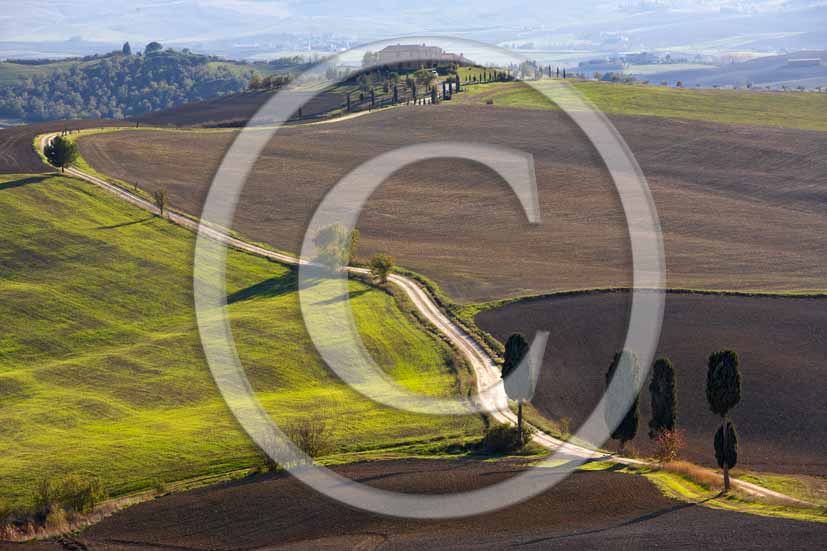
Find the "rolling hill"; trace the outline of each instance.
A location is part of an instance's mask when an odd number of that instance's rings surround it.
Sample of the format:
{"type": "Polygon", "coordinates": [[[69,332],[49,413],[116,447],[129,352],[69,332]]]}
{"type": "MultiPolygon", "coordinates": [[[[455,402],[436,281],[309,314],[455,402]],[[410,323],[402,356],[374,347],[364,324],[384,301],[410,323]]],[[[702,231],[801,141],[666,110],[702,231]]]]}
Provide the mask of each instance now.
{"type": "MultiPolygon", "coordinates": [[[[526,151],[534,155],[544,224],[533,228],[526,223],[515,200],[495,174],[475,164],[446,159],[413,165],[395,174],[370,198],[359,222],[365,252],[388,251],[403,265],[431,277],[458,302],[475,302],[511,296],[587,287],[625,286],[631,282],[628,240],[621,206],[599,157],[561,112],[449,104],[436,106],[402,107],[331,124],[283,128],[264,150],[241,197],[234,228],[284,251],[297,251],[307,220],[327,190],[352,169],[381,153],[409,144],[469,137],[526,151]]],[[[827,276],[821,259],[827,252],[822,179],[827,133],[753,126],[736,126],[665,118],[616,115],[612,119],[636,155],[649,181],[664,230],[670,287],[788,290],[823,289],[827,276]]],[[[173,205],[197,215],[223,154],[236,135],[233,131],[157,131],[146,129],[81,136],[77,142],[88,163],[102,173],[152,190],[167,188],[173,205]]]]}
{"type": "MultiPolygon", "coordinates": [[[[0,343],[0,494],[15,506],[28,506],[33,488],[45,477],[82,472],[100,477],[111,495],[121,495],[189,478],[218,476],[263,465],[262,458],[230,415],[208,372],[196,329],[192,300],[193,234],[127,204],[86,183],[50,175],[6,176],[0,179],[1,228],[5,238],[0,242],[0,319],[5,327],[0,343]]],[[[316,416],[326,420],[335,453],[366,451],[479,432],[482,426],[479,418],[438,418],[401,413],[380,407],[346,387],[320,362],[304,330],[296,296],[296,275],[292,268],[232,250],[228,260],[229,316],[241,358],[259,398],[278,423],[316,416]]],[[[423,327],[386,292],[354,282],[350,292],[359,331],[378,363],[403,385],[420,392],[445,395],[458,390],[452,350],[423,327]]]]}

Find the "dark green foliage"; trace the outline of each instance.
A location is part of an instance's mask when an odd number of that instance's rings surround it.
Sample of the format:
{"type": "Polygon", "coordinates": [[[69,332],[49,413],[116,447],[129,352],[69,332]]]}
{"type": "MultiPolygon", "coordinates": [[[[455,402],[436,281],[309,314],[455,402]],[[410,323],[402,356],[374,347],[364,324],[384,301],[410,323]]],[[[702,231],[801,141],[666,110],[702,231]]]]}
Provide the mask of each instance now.
{"type": "Polygon", "coordinates": [[[372,278],[376,281],[382,284],[387,283],[388,277],[394,266],[394,261],[392,257],[382,252],[376,254],[369,260],[369,267],[372,278]]]}
{"type": "Polygon", "coordinates": [[[61,168],[61,172],[67,167],[72,165],[77,159],[79,154],[76,144],[61,136],[57,136],[44,148],[44,153],[48,161],[54,166],[61,168]]]}
{"type": "Polygon", "coordinates": [[[156,52],[152,56],[114,55],[22,80],[17,84],[0,89],[0,116],[36,121],[57,119],[106,118],[120,119],[225,94],[244,91],[251,72],[239,76],[224,66],[210,67],[208,63],[215,58],[170,50],[156,52]]]}
{"type": "Polygon", "coordinates": [[[533,388],[530,371],[526,369],[524,373],[513,373],[524,359],[529,350],[529,345],[523,334],[515,333],[510,336],[506,343],[504,353],[504,361],[502,367],[502,376],[505,382],[504,387],[507,395],[510,399],[518,402],[518,422],[517,427],[519,431],[523,431],[523,402],[531,399],[533,388]]]}
{"type": "Polygon", "coordinates": [[[620,441],[620,451],[624,449],[625,443],[635,438],[639,424],[639,396],[637,388],[639,377],[639,369],[637,357],[633,352],[623,351],[615,354],[606,375],[606,382],[607,388],[614,382],[617,386],[617,391],[606,394],[606,420],[611,430],[618,417],[622,416],[619,425],[612,430],[611,437],[620,441]],[[635,397],[630,405],[626,403],[631,395],[635,397]]]}
{"type": "Polygon", "coordinates": [[[716,432],[714,440],[715,456],[718,466],[727,470],[735,467],[737,463],[738,451],[738,437],[733,422],[726,422],[727,431],[725,443],[724,438],[723,426],[719,427],[716,432]]]}
{"type": "Polygon", "coordinates": [[[161,52],[163,48],[161,44],[154,41],[149,43],[145,46],[144,53],[147,55],[156,53],[161,52]]]}
{"type": "Polygon", "coordinates": [[[653,367],[653,372],[649,387],[651,402],[652,417],[649,423],[649,437],[654,439],[660,431],[671,431],[675,428],[677,411],[677,402],[675,373],[671,362],[666,358],[658,358],[653,367]]]}
{"type": "Polygon", "coordinates": [[[531,430],[522,430],[515,426],[503,424],[496,424],[488,428],[482,441],[482,445],[488,453],[508,453],[520,450],[526,446],[531,440],[533,434],[531,430]]]}
{"type": "Polygon", "coordinates": [[[125,42],[122,48],[122,54],[126,56],[128,56],[132,54],[131,47],[128,41],[126,42],[125,42]]]}
{"type": "Polygon", "coordinates": [[[501,372],[504,378],[508,376],[512,370],[516,368],[526,355],[529,349],[529,345],[525,337],[519,333],[514,333],[506,341],[504,353],[504,359],[501,372]]]}
{"type": "Polygon", "coordinates": [[[706,394],[712,412],[723,417],[740,401],[741,393],[741,380],[739,366],[739,358],[736,352],[729,350],[724,350],[711,354],[708,361],[706,394]]]}

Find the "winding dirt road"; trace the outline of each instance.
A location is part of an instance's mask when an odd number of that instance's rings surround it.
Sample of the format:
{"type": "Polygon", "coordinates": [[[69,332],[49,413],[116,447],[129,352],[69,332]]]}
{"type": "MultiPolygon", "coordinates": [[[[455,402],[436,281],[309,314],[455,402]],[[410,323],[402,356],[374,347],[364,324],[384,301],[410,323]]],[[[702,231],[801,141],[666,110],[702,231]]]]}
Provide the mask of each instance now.
{"type": "MultiPolygon", "coordinates": [[[[508,403],[497,364],[471,336],[451,320],[434,302],[426,291],[411,279],[394,273],[388,279],[403,290],[424,317],[449,339],[452,344],[463,354],[475,373],[478,398],[484,408],[490,411],[493,419],[501,423],[517,424],[517,416],[508,407],[508,403]]],[[[199,232],[230,247],[287,264],[296,265],[307,262],[294,256],[265,249],[199,223],[191,218],[174,212],[167,211],[162,215],[170,221],[195,232],[199,232]]],[[[645,461],[620,457],[595,451],[560,440],[534,427],[536,432],[533,441],[549,450],[558,450],[571,457],[612,461],[623,464],[636,465],[647,465],[645,461]]],[[[140,208],[157,215],[162,214],[153,203],[103,179],[71,167],[66,169],[65,173],[93,184],[140,208]]],[[[779,499],[811,505],[808,503],[754,484],[735,480],[734,484],[741,490],[752,495],[779,499]]],[[[59,133],[41,135],[39,142],[41,150],[59,133]]],[[[354,273],[368,273],[366,269],[348,268],[354,273]]]]}

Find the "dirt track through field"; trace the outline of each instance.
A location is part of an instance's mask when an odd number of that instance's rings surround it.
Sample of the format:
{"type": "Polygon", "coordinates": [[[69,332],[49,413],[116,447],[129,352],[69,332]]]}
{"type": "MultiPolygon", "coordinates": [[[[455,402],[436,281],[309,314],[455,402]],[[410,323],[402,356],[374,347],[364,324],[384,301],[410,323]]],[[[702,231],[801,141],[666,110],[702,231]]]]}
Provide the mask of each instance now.
{"type": "MultiPolygon", "coordinates": [[[[814,299],[773,297],[769,298],[669,293],[666,299],[666,309],[658,353],[670,357],[676,370],[678,393],[678,424],[686,430],[688,448],[683,456],[694,462],[714,467],[712,436],[721,420],[710,412],[705,398],[706,360],[710,353],[723,348],[734,348],[740,354],[743,389],[741,403],[731,412],[740,437],[738,466],[759,471],[827,475],[827,410],[823,398],[823,383],[827,377],[827,298],[814,299]]],[[[504,341],[515,330],[531,336],[537,329],[551,332],[533,405],[549,418],[571,417],[574,428],[583,421],[600,399],[605,383],[605,373],[615,351],[622,349],[630,303],[629,294],[616,292],[525,301],[481,313],[476,319],[482,328],[504,341]]],[[[641,393],[641,426],[632,444],[648,455],[654,449],[647,435],[650,412],[647,379],[641,393]]]]}
{"type": "MultiPolygon", "coordinates": [[[[388,518],[351,509],[318,495],[286,475],[264,476],[167,497],[135,506],[83,532],[78,539],[92,551],[131,551],[141,549],[233,550],[270,549],[310,550],[369,549],[636,549],[641,548],[696,549],[819,549],[827,532],[825,525],[760,517],[714,510],[670,500],[642,477],[601,472],[580,473],[568,478],[548,492],[516,506],[482,516],[448,521],[418,521],[388,518]]],[[[365,463],[335,467],[343,475],[383,489],[406,492],[439,493],[469,490],[502,481],[521,469],[519,462],[497,462],[425,460],[365,463]]]]}
{"type": "MultiPolygon", "coordinates": [[[[371,198],[360,220],[363,257],[377,250],[390,251],[401,264],[431,276],[457,301],[474,301],[554,290],[629,285],[632,279],[627,232],[618,197],[595,151],[560,112],[442,104],[436,107],[402,107],[335,124],[282,129],[265,151],[243,193],[234,229],[286,251],[297,251],[306,223],[325,192],[350,170],[378,154],[408,144],[446,140],[467,140],[504,145],[530,152],[535,158],[544,225],[529,227],[516,201],[496,175],[479,165],[448,159],[416,164],[397,173],[371,198]]],[[[651,186],[664,229],[669,286],[726,289],[827,289],[827,217],[822,215],[827,204],[827,133],[731,126],[656,118],[619,116],[612,118],[639,160],[651,186]]],[[[81,138],[81,153],[101,172],[154,189],[167,187],[174,206],[199,214],[209,183],[234,133],[200,133],[187,136],[163,132],[123,132],[81,138]]]]}

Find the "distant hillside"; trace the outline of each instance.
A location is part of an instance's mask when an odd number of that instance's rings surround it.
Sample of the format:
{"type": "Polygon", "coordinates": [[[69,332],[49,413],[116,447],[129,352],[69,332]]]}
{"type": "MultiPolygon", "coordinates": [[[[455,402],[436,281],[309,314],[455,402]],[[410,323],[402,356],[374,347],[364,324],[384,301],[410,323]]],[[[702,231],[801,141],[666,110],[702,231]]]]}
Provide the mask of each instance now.
{"type": "Polygon", "coordinates": [[[793,88],[800,86],[807,88],[814,88],[820,86],[827,86],[827,51],[804,51],[785,55],[764,57],[707,70],[670,71],[646,76],[650,79],[665,80],[671,83],[681,81],[687,86],[730,86],[745,87],[749,85],[758,86],[788,87],[793,88]],[[820,63],[802,64],[794,60],[821,60],[820,63]]]}
{"type": "Polygon", "coordinates": [[[0,93],[0,117],[19,119],[29,122],[63,119],[120,119],[243,91],[253,73],[271,74],[302,66],[303,60],[295,58],[252,64],[223,60],[214,57],[167,49],[143,55],[124,55],[120,52],[88,58],[46,62],[0,62],[0,93]]]}

